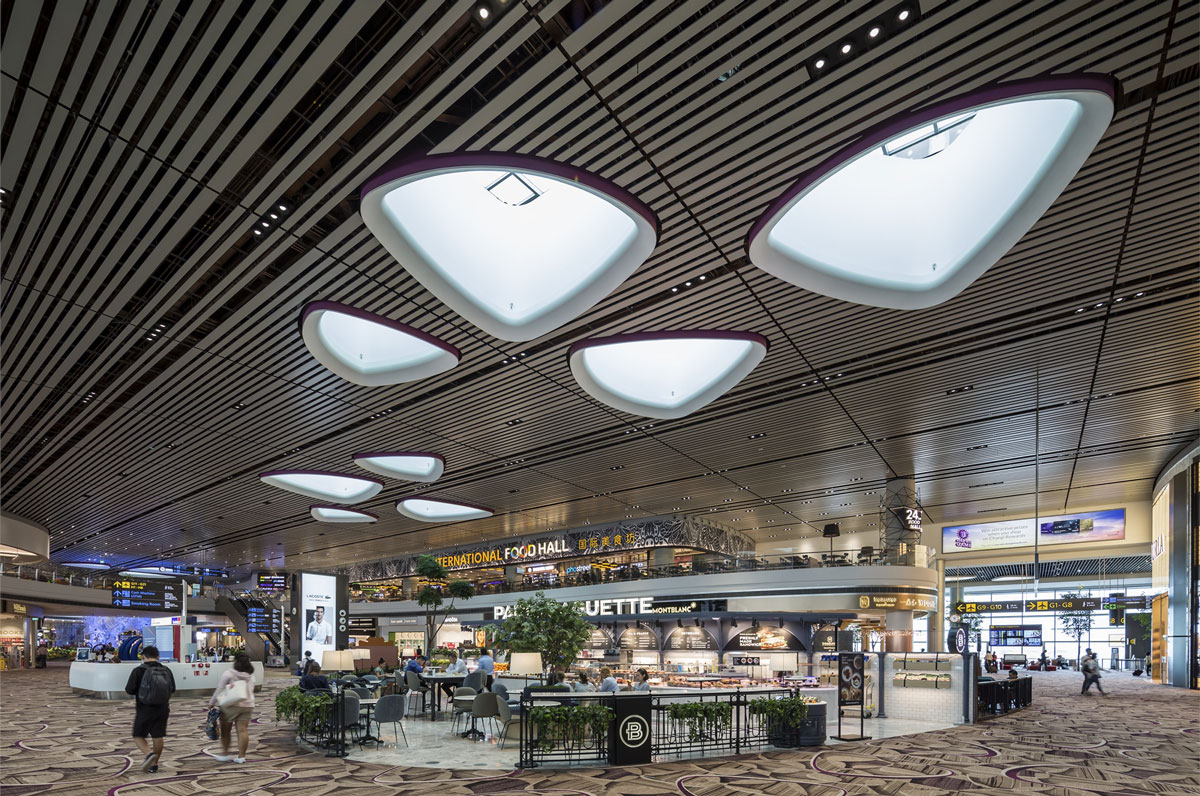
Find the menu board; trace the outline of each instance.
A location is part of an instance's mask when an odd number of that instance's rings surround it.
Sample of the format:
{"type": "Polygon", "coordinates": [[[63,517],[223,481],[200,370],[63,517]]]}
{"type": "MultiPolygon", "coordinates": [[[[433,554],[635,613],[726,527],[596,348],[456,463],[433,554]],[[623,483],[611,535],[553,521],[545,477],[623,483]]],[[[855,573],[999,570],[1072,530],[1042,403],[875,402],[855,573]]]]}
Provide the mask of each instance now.
{"type": "Polygon", "coordinates": [[[586,649],[593,650],[606,650],[614,648],[612,637],[608,631],[598,628],[592,630],[591,635],[586,645],[586,649]]]}
{"type": "Polygon", "coordinates": [[[1041,518],[1037,522],[1032,518],[988,523],[943,527],[942,553],[947,554],[961,552],[1032,546],[1036,537],[1039,545],[1121,540],[1125,538],[1125,509],[1111,509],[1100,511],[1041,518]]]}
{"type": "Polygon", "coordinates": [[[620,649],[629,650],[658,650],[658,644],[655,635],[652,631],[641,628],[629,628],[621,634],[618,645],[620,649]]]}
{"type": "Polygon", "coordinates": [[[863,686],[865,677],[864,656],[862,652],[838,653],[838,680],[839,706],[863,705],[863,686]]]}
{"type": "Polygon", "coordinates": [[[269,633],[282,636],[283,621],[282,610],[274,610],[268,607],[260,605],[247,605],[247,631],[251,633],[269,633]]]}
{"type": "Polygon", "coordinates": [[[279,593],[285,591],[287,587],[287,574],[258,573],[257,578],[257,588],[262,591],[279,593]]]}
{"type": "Polygon", "coordinates": [[[716,639],[708,630],[700,627],[684,627],[673,630],[666,640],[665,649],[670,650],[714,650],[718,649],[716,639]]]}
{"type": "Polygon", "coordinates": [[[804,649],[797,638],[788,631],[778,627],[763,626],[755,628],[750,628],[734,635],[726,647],[726,651],[799,651],[804,649]]]}
{"type": "Polygon", "coordinates": [[[176,613],[182,612],[183,598],[183,587],[181,583],[173,581],[158,581],[146,579],[125,578],[114,582],[112,593],[112,605],[116,607],[176,613]]]}

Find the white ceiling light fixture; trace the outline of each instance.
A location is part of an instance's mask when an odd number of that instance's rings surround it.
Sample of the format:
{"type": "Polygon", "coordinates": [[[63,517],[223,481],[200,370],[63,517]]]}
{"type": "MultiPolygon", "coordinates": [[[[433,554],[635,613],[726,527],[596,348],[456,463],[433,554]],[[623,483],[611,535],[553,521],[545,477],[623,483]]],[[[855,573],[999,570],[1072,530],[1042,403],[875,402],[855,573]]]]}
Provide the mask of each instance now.
{"type": "Polygon", "coordinates": [[[752,262],[767,272],[806,289],[847,301],[894,309],[919,309],[951,300],[993,265],[1025,234],[1059,196],[1094,149],[1113,117],[1116,80],[1106,75],[1079,74],[1020,81],[994,86],[883,122],[804,176],[769,207],[750,230],[746,246],[752,262]]]}
{"type": "Polygon", "coordinates": [[[425,522],[455,522],[490,517],[495,513],[490,508],[461,502],[421,497],[410,497],[399,500],[396,504],[396,510],[406,517],[425,522]]]}
{"type": "Polygon", "coordinates": [[[8,564],[25,564],[48,560],[50,548],[50,532],[41,524],[7,512],[0,511],[0,562],[8,564]]]}
{"type": "Polygon", "coordinates": [[[518,154],[473,152],[426,156],[406,160],[383,171],[362,187],[360,210],[367,227],[385,247],[422,285],[464,318],[495,337],[511,341],[532,340],[572,320],[611,292],[647,259],[657,243],[659,221],[652,211],[634,196],[609,181],[566,164],[518,154]]]}
{"type": "Polygon", "coordinates": [[[1031,575],[1000,575],[989,579],[993,582],[1012,582],[1028,580],[1032,580],[1033,576],[1031,575]]]}
{"type": "Polygon", "coordinates": [[[765,337],[751,332],[698,330],[635,333],[582,340],[572,345],[568,354],[571,370],[579,386],[591,396],[612,407],[632,414],[661,419],[679,418],[695,412],[729,390],[753,370],[766,354],[769,344],[765,337]]]}
{"type": "Polygon", "coordinates": [[[100,562],[64,562],[60,565],[68,567],[90,570],[106,570],[111,568],[111,565],[100,562]]]}
{"type": "Polygon", "coordinates": [[[310,509],[311,516],[318,521],[326,523],[372,523],[378,521],[378,516],[373,513],[329,505],[312,505],[310,509]]]}
{"type": "Polygon", "coordinates": [[[444,473],[445,459],[437,453],[400,451],[397,452],[374,452],[352,454],[355,464],[373,473],[386,477],[425,483],[433,483],[444,473]]]}
{"type": "Polygon", "coordinates": [[[300,323],[303,340],[313,357],[335,374],[353,383],[365,386],[381,386],[414,381],[444,372],[456,366],[461,354],[454,346],[406,324],[340,303],[328,301],[317,301],[306,305],[301,314],[300,323]]]}
{"type": "Polygon", "coordinates": [[[972,580],[976,579],[976,576],[972,575],[948,575],[943,578],[947,582],[956,582],[961,581],[972,580]]]}
{"type": "Polygon", "coordinates": [[[379,493],[383,487],[382,481],[334,472],[307,470],[278,470],[261,473],[260,478],[264,483],[311,498],[343,504],[353,504],[369,499],[379,493]]]}

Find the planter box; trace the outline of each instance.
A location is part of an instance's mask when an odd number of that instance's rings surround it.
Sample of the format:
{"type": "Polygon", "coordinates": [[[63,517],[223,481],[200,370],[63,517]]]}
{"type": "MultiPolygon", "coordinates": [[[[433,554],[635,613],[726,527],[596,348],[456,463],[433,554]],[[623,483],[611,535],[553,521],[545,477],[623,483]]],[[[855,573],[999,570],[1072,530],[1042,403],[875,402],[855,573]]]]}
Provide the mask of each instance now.
{"type": "Polygon", "coordinates": [[[777,748],[789,748],[815,746],[823,745],[827,739],[826,722],[826,703],[809,704],[806,718],[802,720],[799,728],[776,728],[773,722],[768,724],[768,741],[777,748]]]}

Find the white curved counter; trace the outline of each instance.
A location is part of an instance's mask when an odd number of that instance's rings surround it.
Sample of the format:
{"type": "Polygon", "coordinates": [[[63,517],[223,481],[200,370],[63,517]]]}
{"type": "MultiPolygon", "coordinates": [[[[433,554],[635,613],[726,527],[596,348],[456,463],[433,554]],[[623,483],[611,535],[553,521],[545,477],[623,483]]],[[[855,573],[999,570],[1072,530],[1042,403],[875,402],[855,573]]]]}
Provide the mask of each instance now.
{"type": "MultiPolygon", "coordinates": [[[[69,685],[74,693],[105,699],[133,699],[124,690],[131,671],[138,666],[140,662],[99,663],[78,661],[71,664],[69,675],[69,685]]],[[[210,696],[224,671],[232,667],[232,662],[220,663],[164,663],[175,679],[176,691],[173,697],[210,696]]],[[[253,662],[255,691],[261,690],[264,680],[264,671],[262,662],[253,662]]]]}

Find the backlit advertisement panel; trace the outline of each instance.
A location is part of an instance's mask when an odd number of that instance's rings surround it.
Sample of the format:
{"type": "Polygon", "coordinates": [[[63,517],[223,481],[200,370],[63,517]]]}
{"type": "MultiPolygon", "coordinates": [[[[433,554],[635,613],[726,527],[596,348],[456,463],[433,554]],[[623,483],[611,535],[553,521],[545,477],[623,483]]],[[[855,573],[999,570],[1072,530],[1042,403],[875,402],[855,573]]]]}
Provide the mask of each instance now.
{"type": "Polygon", "coordinates": [[[948,526],[943,527],[942,554],[1032,546],[1036,536],[1039,546],[1086,542],[1121,540],[1125,538],[1125,508],[1039,518],[1037,522],[1031,518],[979,524],[948,526]]]}
{"type": "Polygon", "coordinates": [[[320,663],[323,652],[345,647],[348,633],[348,598],[343,577],[313,573],[301,573],[298,577],[298,587],[293,596],[294,601],[298,598],[298,618],[301,628],[301,649],[312,653],[312,657],[320,663]]]}

